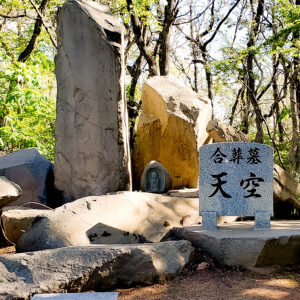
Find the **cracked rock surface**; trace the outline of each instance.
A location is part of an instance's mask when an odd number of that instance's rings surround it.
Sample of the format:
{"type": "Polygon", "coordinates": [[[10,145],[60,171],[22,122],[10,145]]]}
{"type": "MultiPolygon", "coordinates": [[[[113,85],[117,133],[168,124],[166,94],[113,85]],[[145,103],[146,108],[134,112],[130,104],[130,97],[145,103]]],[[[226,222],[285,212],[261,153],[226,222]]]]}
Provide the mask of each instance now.
{"type": "Polygon", "coordinates": [[[98,195],[121,190],[129,190],[131,186],[130,177],[130,157],[128,139],[128,125],[124,86],[123,38],[122,27],[117,18],[113,17],[106,6],[90,1],[74,1],[66,2],[59,12],[57,28],[58,46],[58,53],[56,59],[57,93],[56,139],[55,160],[55,185],[58,190],[63,191],[65,202],[91,195],[98,195]]]}
{"type": "Polygon", "coordinates": [[[209,135],[206,131],[206,127],[212,116],[212,107],[210,101],[202,97],[198,94],[181,85],[176,81],[164,76],[156,76],[149,79],[144,83],[142,91],[142,112],[139,118],[133,155],[133,176],[135,188],[139,188],[141,178],[143,171],[148,163],[153,160],[160,162],[167,170],[171,176],[172,180],[172,189],[186,187],[190,188],[197,187],[198,182],[199,164],[199,147],[208,142],[209,135]]]}
{"type": "MultiPolygon", "coordinates": [[[[111,195],[95,196],[86,197],[64,205],[52,211],[48,211],[47,215],[37,212],[36,219],[31,219],[32,225],[28,228],[22,228],[26,231],[17,242],[17,252],[23,252],[50,249],[69,246],[83,246],[93,244],[131,244],[149,241],[154,242],[158,242],[172,227],[191,224],[196,224],[200,217],[198,215],[198,198],[184,198],[170,197],[156,194],[133,192],[119,192],[111,195]]],[[[28,211],[19,209],[17,218],[15,218],[16,212],[14,211],[4,213],[4,228],[8,229],[14,227],[5,225],[10,219],[12,224],[20,224],[20,219],[29,217],[28,211]]]]}
{"type": "Polygon", "coordinates": [[[116,286],[128,286],[139,283],[148,284],[154,283],[177,274],[189,261],[194,249],[188,241],[170,241],[168,242],[137,245],[94,245],[82,247],[72,247],[18,254],[9,254],[0,256],[0,299],[29,299],[34,293],[77,292],[82,292],[92,290],[98,291],[110,289],[116,286]]]}

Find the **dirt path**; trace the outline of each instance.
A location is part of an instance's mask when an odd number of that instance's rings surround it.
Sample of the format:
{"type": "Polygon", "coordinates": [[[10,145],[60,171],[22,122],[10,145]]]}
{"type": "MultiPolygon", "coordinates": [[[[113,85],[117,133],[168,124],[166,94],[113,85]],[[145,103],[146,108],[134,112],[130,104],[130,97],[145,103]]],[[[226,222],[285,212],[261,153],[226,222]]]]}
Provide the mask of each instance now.
{"type": "Polygon", "coordinates": [[[119,300],[146,299],[152,300],[156,299],[185,300],[185,299],[192,300],[234,300],[241,299],[246,300],[259,299],[263,300],[272,299],[300,300],[300,273],[294,272],[275,273],[267,275],[264,275],[248,271],[241,271],[223,268],[218,268],[202,263],[199,269],[191,272],[187,272],[173,280],[161,285],[157,284],[149,287],[140,287],[128,289],[119,289],[119,300]]]}

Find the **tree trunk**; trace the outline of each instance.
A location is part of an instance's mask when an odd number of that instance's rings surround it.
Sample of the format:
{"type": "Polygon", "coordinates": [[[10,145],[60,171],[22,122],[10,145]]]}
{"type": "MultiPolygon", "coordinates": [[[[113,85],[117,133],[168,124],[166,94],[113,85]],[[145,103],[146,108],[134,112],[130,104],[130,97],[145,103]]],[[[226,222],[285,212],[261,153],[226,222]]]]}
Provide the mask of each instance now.
{"type": "Polygon", "coordinates": [[[163,28],[161,32],[160,37],[158,41],[159,45],[159,64],[160,76],[164,76],[169,74],[169,68],[170,62],[169,64],[170,56],[170,46],[171,28],[176,18],[178,12],[175,8],[176,0],[167,0],[167,5],[165,6],[163,28]]]}
{"type": "Polygon", "coordinates": [[[289,153],[289,158],[288,156],[290,170],[299,170],[299,162],[300,158],[299,147],[299,133],[298,120],[297,103],[296,96],[297,98],[296,83],[297,72],[294,72],[291,77],[290,82],[290,103],[291,107],[292,123],[292,142],[289,153]]]}
{"type": "MultiPolygon", "coordinates": [[[[149,70],[149,76],[154,76],[158,75],[158,72],[156,60],[147,46],[146,36],[146,32],[148,27],[147,25],[143,25],[141,21],[137,16],[132,13],[130,13],[130,16],[132,28],[135,38],[136,43],[142,56],[144,57],[148,64],[149,70]]],[[[128,13],[131,12],[131,7],[132,9],[133,4],[132,0],[126,0],[128,13]]]]}
{"type": "Polygon", "coordinates": [[[212,74],[210,68],[208,59],[208,55],[206,47],[200,47],[203,60],[203,66],[204,64],[206,78],[207,84],[207,91],[208,97],[211,101],[212,106],[213,108],[213,97],[214,99],[213,92],[213,81],[212,74]]]}
{"type": "MultiPolygon", "coordinates": [[[[197,92],[198,94],[198,70],[197,61],[199,58],[197,52],[197,46],[192,41],[191,45],[191,49],[193,60],[193,66],[194,70],[193,71],[194,83],[192,86],[193,91],[197,92]]],[[[190,0],[190,35],[193,41],[195,39],[194,24],[192,20],[193,20],[193,0],[190,0]]]]}
{"type": "Polygon", "coordinates": [[[135,93],[138,80],[142,72],[143,56],[140,54],[133,65],[130,69],[129,71],[131,76],[131,83],[129,93],[129,98],[127,103],[128,111],[128,115],[130,122],[130,149],[133,149],[133,146],[135,138],[135,134],[134,130],[137,117],[139,113],[140,107],[140,103],[135,102],[135,93]]]}
{"type": "MultiPolygon", "coordinates": [[[[250,31],[249,38],[247,45],[248,52],[247,59],[247,65],[246,69],[247,75],[247,97],[251,103],[253,107],[256,116],[255,119],[257,134],[256,132],[255,142],[260,143],[264,143],[263,125],[263,120],[259,106],[256,99],[255,85],[254,64],[255,52],[254,48],[256,43],[256,38],[258,34],[260,22],[263,12],[264,4],[264,0],[259,0],[258,3],[256,12],[255,14],[252,8],[252,19],[250,31]]],[[[250,0],[252,7],[253,9],[253,0],[250,0]]]]}
{"type": "MultiPolygon", "coordinates": [[[[272,86],[273,98],[274,104],[273,102],[274,108],[275,125],[274,132],[276,129],[276,127],[278,127],[279,141],[281,144],[283,141],[283,135],[284,131],[283,126],[280,120],[280,112],[279,105],[280,99],[277,81],[278,80],[278,76],[273,76],[272,81],[272,86]]],[[[277,59],[275,54],[273,54],[272,58],[273,72],[274,74],[277,73],[277,65],[276,61],[277,59]]]]}
{"type": "MultiPolygon", "coordinates": [[[[294,56],[293,63],[293,72],[291,76],[290,83],[290,99],[292,118],[292,143],[289,154],[289,162],[292,166],[295,171],[298,171],[300,168],[300,136],[299,132],[300,128],[300,81],[299,77],[300,69],[300,60],[299,56],[294,56]]],[[[300,35],[298,31],[293,33],[293,38],[295,41],[299,39],[300,35]]],[[[296,0],[295,4],[300,6],[300,0],[296,0]]]]}
{"type": "MultiPolygon", "coordinates": [[[[36,20],[33,33],[29,42],[27,46],[19,56],[18,61],[21,62],[25,62],[28,58],[34,49],[35,49],[38,38],[41,32],[41,28],[43,23],[42,18],[38,15],[36,20]]],[[[39,7],[39,11],[41,15],[44,15],[47,6],[50,1],[51,0],[42,0],[42,1],[39,7]]]]}

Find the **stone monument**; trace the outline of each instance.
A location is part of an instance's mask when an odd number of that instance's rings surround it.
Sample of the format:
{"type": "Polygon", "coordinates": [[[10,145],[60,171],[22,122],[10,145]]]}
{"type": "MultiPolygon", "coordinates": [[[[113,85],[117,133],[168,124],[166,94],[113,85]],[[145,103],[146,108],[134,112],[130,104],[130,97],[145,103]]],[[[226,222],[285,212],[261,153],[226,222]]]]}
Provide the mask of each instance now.
{"type": "Polygon", "coordinates": [[[270,229],[270,218],[273,214],[273,149],[269,146],[254,143],[234,142],[231,143],[218,143],[207,145],[200,147],[199,156],[199,163],[200,167],[199,178],[199,201],[200,215],[202,215],[202,225],[203,229],[217,229],[217,216],[255,216],[255,229],[270,229]]]}
{"type": "Polygon", "coordinates": [[[141,180],[141,187],[142,191],[146,192],[157,193],[161,193],[165,192],[171,188],[172,184],[172,180],[170,175],[166,169],[162,164],[158,162],[153,160],[148,163],[143,172],[141,180]]]}
{"type": "Polygon", "coordinates": [[[131,189],[130,159],[128,135],[128,123],[124,84],[124,67],[122,26],[116,17],[112,16],[107,6],[85,0],[78,1],[70,0],[59,10],[57,27],[58,49],[56,60],[57,92],[56,145],[55,154],[55,187],[64,192],[65,201],[69,201],[90,195],[98,195],[106,193],[131,189]]]}

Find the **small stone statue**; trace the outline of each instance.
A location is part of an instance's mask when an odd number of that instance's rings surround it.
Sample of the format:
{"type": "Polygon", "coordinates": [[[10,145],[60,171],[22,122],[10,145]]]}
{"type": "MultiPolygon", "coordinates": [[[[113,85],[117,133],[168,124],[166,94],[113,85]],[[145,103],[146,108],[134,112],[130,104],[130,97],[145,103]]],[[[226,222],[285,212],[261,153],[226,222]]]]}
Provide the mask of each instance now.
{"type": "Polygon", "coordinates": [[[150,182],[151,186],[151,190],[157,192],[159,189],[159,178],[157,172],[153,170],[151,173],[151,177],[150,182]]]}
{"type": "Polygon", "coordinates": [[[162,193],[167,191],[171,188],[172,184],[172,180],[171,177],[168,172],[162,164],[156,161],[150,161],[145,168],[141,179],[141,187],[142,191],[146,192],[155,193],[162,193]]]}

